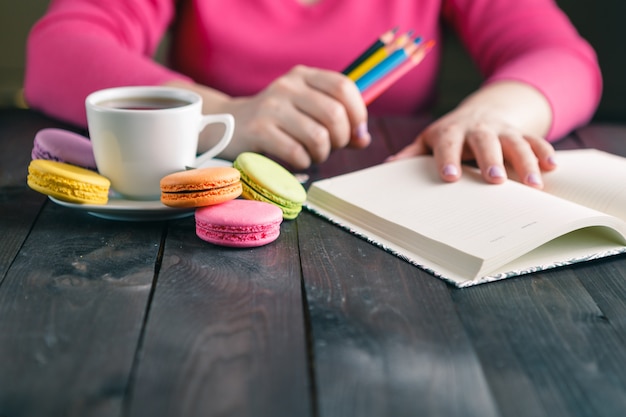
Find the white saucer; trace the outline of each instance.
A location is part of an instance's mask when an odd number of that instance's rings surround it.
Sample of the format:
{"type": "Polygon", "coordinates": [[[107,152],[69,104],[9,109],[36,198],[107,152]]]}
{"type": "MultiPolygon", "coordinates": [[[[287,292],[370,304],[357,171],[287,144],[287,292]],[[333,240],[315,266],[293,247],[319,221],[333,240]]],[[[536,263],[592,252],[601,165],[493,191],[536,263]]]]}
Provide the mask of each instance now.
{"type": "Polygon", "coordinates": [[[60,200],[50,196],[49,199],[55,203],[65,207],[85,211],[94,216],[110,220],[133,221],[157,221],[181,218],[193,215],[194,209],[184,209],[169,207],[163,204],[158,200],[145,201],[137,200],[130,200],[115,196],[110,197],[108,203],[104,205],[84,204],[74,203],[60,200]]]}
{"type": "MultiPolygon", "coordinates": [[[[111,189],[108,202],[104,205],[84,204],[68,202],[49,196],[49,199],[55,203],[65,207],[85,211],[94,216],[110,220],[133,221],[155,221],[175,219],[186,217],[193,215],[194,209],[185,208],[185,209],[170,207],[162,204],[160,200],[133,200],[127,199],[111,189]]],[[[214,158],[202,166],[202,168],[213,166],[232,166],[232,162],[218,158],[214,158]]]]}

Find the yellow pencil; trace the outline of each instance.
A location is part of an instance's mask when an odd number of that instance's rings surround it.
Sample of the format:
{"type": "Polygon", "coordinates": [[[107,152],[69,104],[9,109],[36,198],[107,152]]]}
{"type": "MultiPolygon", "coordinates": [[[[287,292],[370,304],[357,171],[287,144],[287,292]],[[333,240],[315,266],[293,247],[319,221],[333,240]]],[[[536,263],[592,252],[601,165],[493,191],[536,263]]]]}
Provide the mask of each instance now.
{"type": "Polygon", "coordinates": [[[348,77],[354,81],[356,81],[367,72],[395,51],[403,47],[411,41],[412,30],[397,38],[395,41],[381,47],[377,50],[359,65],[347,74],[348,77]]]}
{"type": "Polygon", "coordinates": [[[342,72],[346,75],[353,70],[370,56],[376,51],[382,47],[388,44],[394,40],[398,28],[394,27],[383,34],[358,57],[346,68],[342,72]]]}

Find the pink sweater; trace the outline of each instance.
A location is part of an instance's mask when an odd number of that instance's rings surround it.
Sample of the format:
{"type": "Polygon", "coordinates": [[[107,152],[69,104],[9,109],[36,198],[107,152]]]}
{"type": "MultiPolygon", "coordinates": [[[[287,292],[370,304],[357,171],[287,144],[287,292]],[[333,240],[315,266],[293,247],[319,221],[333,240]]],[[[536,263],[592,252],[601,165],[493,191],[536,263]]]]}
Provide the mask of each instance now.
{"type": "MultiPolygon", "coordinates": [[[[602,80],[594,51],[577,33],[565,15],[549,0],[321,0],[313,6],[300,5],[297,0],[189,0],[183,1],[169,0],[52,0],[48,13],[34,26],[28,41],[25,92],[29,105],[54,117],[84,126],[86,122],[84,99],[93,90],[120,85],[156,85],[178,78],[188,78],[235,96],[254,94],[296,64],[341,70],[380,34],[397,25],[402,33],[410,29],[427,39],[440,40],[440,19],[442,15],[457,31],[487,82],[506,79],[524,81],[534,86],[548,98],[554,113],[549,139],[559,138],[591,118],[600,100],[602,80]],[[173,28],[170,63],[167,67],[155,63],[152,57],[169,26],[173,28]]],[[[409,114],[427,111],[433,101],[441,51],[439,42],[425,60],[370,106],[371,114],[409,114]]]]}

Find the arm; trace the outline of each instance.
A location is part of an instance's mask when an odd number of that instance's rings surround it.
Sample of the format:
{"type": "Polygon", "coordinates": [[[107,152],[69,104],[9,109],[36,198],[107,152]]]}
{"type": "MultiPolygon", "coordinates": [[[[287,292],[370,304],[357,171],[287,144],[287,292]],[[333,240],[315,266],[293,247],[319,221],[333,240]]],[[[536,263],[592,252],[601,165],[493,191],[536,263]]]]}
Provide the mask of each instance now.
{"type": "Polygon", "coordinates": [[[152,58],[165,31],[173,17],[174,9],[174,0],[137,1],[111,0],[100,2],[77,0],[53,0],[47,13],[32,29],[27,42],[27,62],[25,78],[25,94],[28,105],[54,117],[82,126],[86,125],[84,100],[89,93],[102,88],[124,85],[157,85],[173,79],[187,78],[154,62],[152,58]]]}
{"type": "Polygon", "coordinates": [[[577,34],[567,18],[550,0],[526,0],[517,2],[474,0],[447,1],[444,14],[461,36],[486,79],[482,88],[462,102],[457,108],[434,123],[419,136],[414,143],[394,157],[402,157],[429,152],[434,152],[443,180],[453,181],[459,178],[461,159],[476,159],[486,181],[500,184],[506,177],[504,162],[509,162],[526,184],[541,188],[541,170],[554,169],[553,148],[544,138],[551,140],[557,139],[590,119],[598,104],[601,92],[601,76],[593,50],[577,34]]]}
{"type": "MultiPolygon", "coordinates": [[[[105,2],[92,2],[84,0],[54,0],[48,13],[33,29],[28,41],[28,65],[25,90],[28,104],[55,117],[81,125],[86,125],[84,99],[91,91],[119,85],[169,85],[192,90],[204,96],[204,113],[232,113],[238,121],[232,142],[222,155],[231,159],[244,150],[263,152],[282,159],[297,168],[307,168],[311,163],[325,160],[332,149],[347,146],[367,146],[370,138],[367,129],[367,111],[354,84],[339,73],[299,65],[273,82],[261,92],[253,96],[233,98],[219,91],[199,84],[154,62],[152,57],[165,30],[174,17],[174,0],[112,0],[105,2]]],[[[212,131],[208,129],[201,134],[200,150],[209,146],[212,139],[212,131]]]]}

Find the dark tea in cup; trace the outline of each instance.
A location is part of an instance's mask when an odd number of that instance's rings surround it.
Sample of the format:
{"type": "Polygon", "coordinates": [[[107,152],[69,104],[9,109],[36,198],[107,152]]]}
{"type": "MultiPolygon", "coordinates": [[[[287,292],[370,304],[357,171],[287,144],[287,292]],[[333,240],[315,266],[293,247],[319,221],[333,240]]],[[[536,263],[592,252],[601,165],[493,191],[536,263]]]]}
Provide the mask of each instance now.
{"type": "Polygon", "coordinates": [[[172,97],[130,97],[126,98],[120,98],[102,101],[97,104],[107,108],[129,110],[156,110],[182,107],[190,104],[190,102],[172,97]]]}

